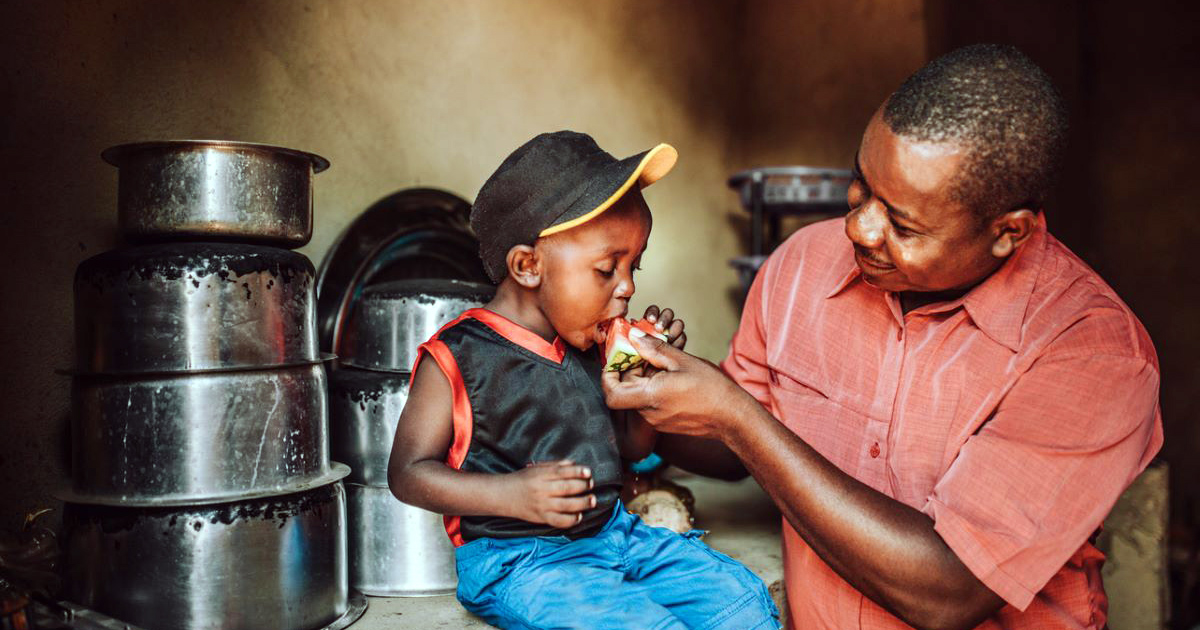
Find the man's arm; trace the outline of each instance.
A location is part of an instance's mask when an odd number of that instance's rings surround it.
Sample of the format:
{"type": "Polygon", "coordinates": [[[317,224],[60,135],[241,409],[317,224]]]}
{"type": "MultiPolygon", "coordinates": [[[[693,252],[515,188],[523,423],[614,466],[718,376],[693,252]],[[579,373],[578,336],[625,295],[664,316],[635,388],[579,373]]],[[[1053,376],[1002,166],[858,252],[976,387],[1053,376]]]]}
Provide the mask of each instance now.
{"type": "Polygon", "coordinates": [[[661,430],[723,442],[771,496],[787,520],[823,560],[854,587],[903,620],[919,628],[972,628],[1000,608],[1005,602],[977,579],[938,535],[930,517],[863,484],[838,469],[775,419],[769,412],[710,363],[663,346],[634,339],[646,359],[668,370],[648,378],[623,382],[609,375],[605,381],[610,407],[635,407],[661,430]]]}

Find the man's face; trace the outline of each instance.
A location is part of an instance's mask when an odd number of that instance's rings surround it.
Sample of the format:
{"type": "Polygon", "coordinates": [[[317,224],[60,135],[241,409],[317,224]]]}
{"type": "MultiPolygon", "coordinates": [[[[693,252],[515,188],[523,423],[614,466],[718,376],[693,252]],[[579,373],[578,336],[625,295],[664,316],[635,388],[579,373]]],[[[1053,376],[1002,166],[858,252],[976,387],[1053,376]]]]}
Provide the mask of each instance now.
{"type": "Polygon", "coordinates": [[[633,275],[639,264],[651,229],[650,214],[640,194],[635,191],[622,197],[616,204],[594,219],[579,226],[539,240],[535,246],[543,255],[542,279],[538,291],[539,304],[543,313],[563,341],[579,349],[586,349],[601,338],[598,325],[614,317],[626,315],[629,301],[635,291],[633,275]]]}
{"type": "Polygon", "coordinates": [[[893,133],[877,111],[865,131],[857,157],[854,180],[848,192],[850,211],[846,218],[845,232],[854,245],[856,261],[866,282],[881,289],[897,292],[908,291],[929,292],[969,288],[989,275],[1003,261],[992,254],[992,239],[969,209],[951,197],[952,184],[967,153],[956,144],[915,141],[893,133]]]}

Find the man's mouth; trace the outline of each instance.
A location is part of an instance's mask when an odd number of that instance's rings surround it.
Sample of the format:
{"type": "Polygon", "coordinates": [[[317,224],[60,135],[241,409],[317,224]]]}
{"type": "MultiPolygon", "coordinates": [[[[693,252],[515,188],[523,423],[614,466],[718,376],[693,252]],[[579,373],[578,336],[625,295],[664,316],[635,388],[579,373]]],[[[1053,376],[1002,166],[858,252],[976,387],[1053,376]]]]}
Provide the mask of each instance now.
{"type": "Polygon", "coordinates": [[[873,271],[877,271],[881,272],[895,270],[894,265],[879,260],[872,256],[862,249],[855,247],[855,256],[860,268],[868,268],[873,271]]]}

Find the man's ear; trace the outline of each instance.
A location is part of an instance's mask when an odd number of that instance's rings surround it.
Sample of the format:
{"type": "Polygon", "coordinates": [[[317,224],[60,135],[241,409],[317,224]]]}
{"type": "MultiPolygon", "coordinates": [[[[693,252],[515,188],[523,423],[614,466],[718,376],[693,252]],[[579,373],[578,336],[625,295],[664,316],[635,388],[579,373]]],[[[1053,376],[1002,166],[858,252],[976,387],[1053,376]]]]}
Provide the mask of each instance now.
{"type": "Polygon", "coordinates": [[[534,289],[540,286],[542,269],[542,255],[531,245],[516,245],[509,250],[506,259],[508,275],[524,288],[534,289]]]}
{"type": "Polygon", "coordinates": [[[992,255],[998,258],[1006,258],[1010,255],[1033,234],[1037,224],[1037,217],[1035,212],[1027,208],[1021,208],[1004,213],[991,222],[989,230],[993,238],[992,255]]]}

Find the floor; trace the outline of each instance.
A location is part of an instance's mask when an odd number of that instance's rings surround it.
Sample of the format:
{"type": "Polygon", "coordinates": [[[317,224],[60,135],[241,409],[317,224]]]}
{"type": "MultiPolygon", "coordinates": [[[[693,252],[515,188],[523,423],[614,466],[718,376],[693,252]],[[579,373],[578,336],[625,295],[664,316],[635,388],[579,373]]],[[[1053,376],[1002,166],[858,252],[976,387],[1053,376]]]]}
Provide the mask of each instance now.
{"type": "MultiPolygon", "coordinates": [[[[742,562],[761,577],[769,586],[783,579],[780,543],[780,516],[775,506],[752,479],[731,483],[691,476],[676,476],[674,480],[692,491],[696,499],[695,527],[710,531],[704,540],[714,548],[742,562]]],[[[442,629],[450,630],[491,628],[488,624],[465,611],[452,595],[421,598],[369,598],[369,606],[362,618],[351,626],[352,630],[389,630],[401,628],[442,629]]],[[[775,593],[780,589],[776,584],[771,591],[775,593]]]]}

